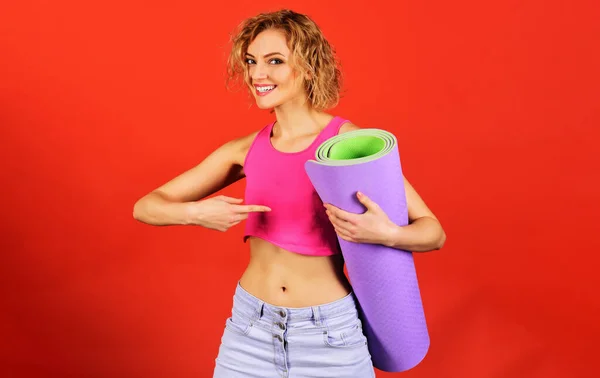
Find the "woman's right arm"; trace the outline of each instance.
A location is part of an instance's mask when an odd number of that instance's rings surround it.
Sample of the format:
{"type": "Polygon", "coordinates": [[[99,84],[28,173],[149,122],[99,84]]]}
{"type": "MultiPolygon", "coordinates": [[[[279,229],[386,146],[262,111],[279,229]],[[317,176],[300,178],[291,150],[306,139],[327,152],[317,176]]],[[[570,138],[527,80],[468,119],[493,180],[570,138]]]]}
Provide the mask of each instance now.
{"type": "Polygon", "coordinates": [[[270,211],[267,207],[256,205],[239,205],[242,200],[221,196],[202,201],[206,197],[228,186],[245,177],[242,166],[245,155],[257,132],[231,141],[222,145],[214,151],[199,164],[152,191],[141,198],[134,204],[133,215],[136,220],[152,225],[160,226],[173,225],[199,225],[223,231],[247,217],[247,213],[253,211],[270,211]]]}

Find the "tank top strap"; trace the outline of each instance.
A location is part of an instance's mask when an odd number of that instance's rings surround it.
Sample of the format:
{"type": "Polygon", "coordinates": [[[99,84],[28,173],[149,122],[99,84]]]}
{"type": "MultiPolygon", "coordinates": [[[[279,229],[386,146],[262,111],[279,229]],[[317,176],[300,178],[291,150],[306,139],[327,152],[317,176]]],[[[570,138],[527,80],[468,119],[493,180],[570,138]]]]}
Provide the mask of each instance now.
{"type": "Polygon", "coordinates": [[[266,125],[263,129],[259,134],[256,139],[258,139],[262,147],[270,151],[271,152],[276,152],[276,150],[272,148],[271,141],[271,137],[272,131],[277,120],[273,120],[273,121],[266,125]]]}
{"type": "Polygon", "coordinates": [[[317,138],[319,140],[315,143],[317,147],[326,140],[337,135],[340,129],[343,124],[350,121],[339,116],[335,116],[320,134],[317,138]]]}
{"type": "Polygon", "coordinates": [[[270,141],[270,136],[272,132],[275,122],[276,124],[276,119],[265,126],[261,131],[257,137],[263,140],[270,141]]]}
{"type": "Polygon", "coordinates": [[[269,146],[270,140],[270,133],[275,121],[273,121],[262,128],[257,134],[251,144],[247,152],[244,162],[244,167],[248,167],[248,162],[251,155],[257,154],[261,157],[270,152],[269,146]]]}

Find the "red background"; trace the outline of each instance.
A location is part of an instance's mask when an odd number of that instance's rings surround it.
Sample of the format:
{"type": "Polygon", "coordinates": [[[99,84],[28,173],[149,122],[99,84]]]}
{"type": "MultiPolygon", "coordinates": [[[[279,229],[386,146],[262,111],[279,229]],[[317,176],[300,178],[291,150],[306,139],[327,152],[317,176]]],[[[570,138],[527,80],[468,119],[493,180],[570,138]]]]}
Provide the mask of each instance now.
{"type": "MultiPolygon", "coordinates": [[[[3,2],[0,8],[0,99],[2,200],[0,282],[0,375],[4,377],[210,377],[235,285],[248,260],[247,246],[241,242],[244,222],[225,234],[196,227],[151,227],[132,220],[133,203],[141,196],[204,159],[220,143],[263,127],[273,116],[252,106],[245,93],[229,93],[223,84],[229,32],[245,17],[284,6],[313,16],[338,51],[346,79],[346,93],[336,113],[363,127],[382,127],[397,134],[405,174],[442,221],[449,238],[443,250],[415,256],[432,343],[428,356],[418,367],[404,374],[377,373],[377,377],[596,377],[600,311],[598,295],[598,165],[599,12],[595,1],[417,1],[350,3],[346,1],[229,1],[209,3],[183,1],[144,1],[37,1],[3,2]]],[[[242,198],[245,183],[241,181],[219,193],[242,198]]]]}

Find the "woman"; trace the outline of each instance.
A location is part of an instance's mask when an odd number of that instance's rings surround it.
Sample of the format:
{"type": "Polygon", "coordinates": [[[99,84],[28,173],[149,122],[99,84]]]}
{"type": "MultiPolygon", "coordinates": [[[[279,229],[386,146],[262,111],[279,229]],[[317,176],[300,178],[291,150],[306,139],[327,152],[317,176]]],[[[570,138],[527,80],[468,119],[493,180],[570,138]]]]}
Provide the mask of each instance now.
{"type": "Polygon", "coordinates": [[[441,248],[446,236],[437,219],[409,183],[405,181],[410,223],[402,228],[393,224],[382,210],[365,195],[357,197],[368,210],[363,214],[351,214],[321,202],[304,171],[304,161],[314,157],[317,146],[331,136],[360,128],[340,117],[324,112],[339,101],[340,76],[333,50],[315,23],[309,17],[287,10],[257,15],[245,21],[234,38],[229,63],[230,79],[243,78],[260,109],[273,109],[276,120],[260,130],[223,144],[198,165],[144,196],[134,206],[134,216],[137,220],[154,225],[192,224],[223,232],[247,219],[244,241],[249,240],[251,259],[235,290],[231,317],[227,319],[216,362],[214,377],[374,377],[374,371],[352,289],[343,271],[344,262],[336,238],[362,243],[376,243],[413,251],[427,251],[441,248]],[[247,178],[245,200],[221,196],[206,197],[243,178],[247,178]]]}

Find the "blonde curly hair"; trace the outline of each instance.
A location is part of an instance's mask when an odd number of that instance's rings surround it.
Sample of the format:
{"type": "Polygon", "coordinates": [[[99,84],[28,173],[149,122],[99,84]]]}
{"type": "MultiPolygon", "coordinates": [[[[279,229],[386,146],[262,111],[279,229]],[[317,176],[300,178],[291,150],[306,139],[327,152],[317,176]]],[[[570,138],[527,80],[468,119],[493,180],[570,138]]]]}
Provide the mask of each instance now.
{"type": "Polygon", "coordinates": [[[231,36],[232,48],[227,61],[227,88],[231,82],[243,81],[251,91],[251,85],[245,58],[248,47],[258,34],[269,29],[274,29],[282,31],[286,37],[292,56],[295,67],[305,78],[304,86],[311,106],[318,110],[324,110],[338,105],[341,94],[342,76],[334,49],[325,38],[317,24],[307,16],[287,9],[283,9],[275,12],[261,13],[242,22],[231,36]]]}

